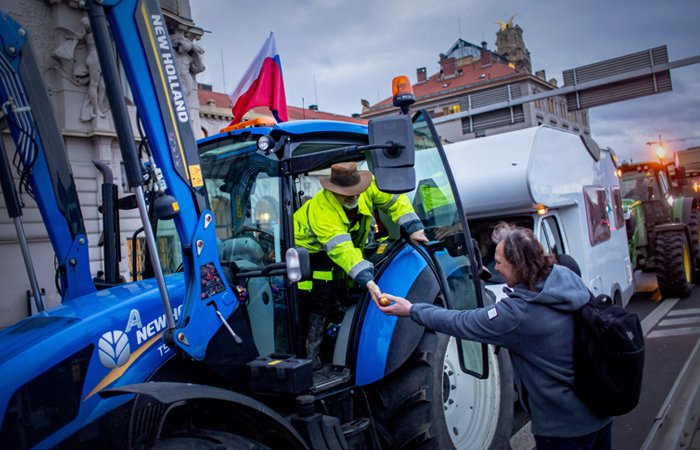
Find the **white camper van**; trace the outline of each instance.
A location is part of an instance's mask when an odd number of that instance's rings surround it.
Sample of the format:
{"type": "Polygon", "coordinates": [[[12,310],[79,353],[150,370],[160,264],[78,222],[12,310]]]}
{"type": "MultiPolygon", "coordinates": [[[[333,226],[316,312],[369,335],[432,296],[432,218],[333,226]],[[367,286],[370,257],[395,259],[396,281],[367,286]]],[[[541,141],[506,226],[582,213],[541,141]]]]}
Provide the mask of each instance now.
{"type": "Polygon", "coordinates": [[[445,149],[469,222],[471,234],[479,244],[484,263],[493,273],[493,277],[486,285],[499,299],[505,297],[502,288],[504,282],[493,268],[495,247],[490,240],[492,230],[499,221],[506,221],[532,229],[545,248],[555,254],[566,253],[573,257],[580,266],[582,278],[594,294],[608,294],[619,304],[626,305],[633,292],[633,276],[629,256],[616,164],[611,150],[601,150],[592,139],[547,126],[541,126],[493,136],[448,144],[445,149]]]}

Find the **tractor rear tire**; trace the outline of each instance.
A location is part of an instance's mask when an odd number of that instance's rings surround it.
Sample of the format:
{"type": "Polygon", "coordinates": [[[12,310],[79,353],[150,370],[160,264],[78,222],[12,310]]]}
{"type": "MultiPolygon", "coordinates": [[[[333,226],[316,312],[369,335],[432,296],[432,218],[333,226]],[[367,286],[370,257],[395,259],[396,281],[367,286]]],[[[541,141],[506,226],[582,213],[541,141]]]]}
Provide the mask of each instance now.
{"type": "Polygon", "coordinates": [[[271,450],[270,448],[255,441],[245,437],[224,432],[208,430],[202,430],[184,435],[157,441],[155,445],[150,449],[157,450],[217,450],[222,449],[245,450],[271,450]]]}
{"type": "Polygon", "coordinates": [[[369,398],[377,428],[384,448],[397,449],[497,449],[508,448],[512,428],[514,395],[512,372],[507,352],[503,350],[497,354],[489,347],[489,378],[481,380],[462,372],[459,365],[457,340],[426,329],[422,338],[413,354],[405,364],[395,372],[368,389],[369,398]]]}
{"type": "Polygon", "coordinates": [[[687,225],[690,233],[690,239],[691,257],[693,261],[694,267],[693,280],[696,282],[700,281],[700,211],[693,210],[690,215],[687,225]]]}
{"type": "Polygon", "coordinates": [[[695,259],[692,255],[690,244],[684,232],[680,230],[660,232],[656,238],[656,270],[659,289],[664,298],[668,298],[675,297],[684,298],[690,295],[693,286],[692,281],[695,259]]]}

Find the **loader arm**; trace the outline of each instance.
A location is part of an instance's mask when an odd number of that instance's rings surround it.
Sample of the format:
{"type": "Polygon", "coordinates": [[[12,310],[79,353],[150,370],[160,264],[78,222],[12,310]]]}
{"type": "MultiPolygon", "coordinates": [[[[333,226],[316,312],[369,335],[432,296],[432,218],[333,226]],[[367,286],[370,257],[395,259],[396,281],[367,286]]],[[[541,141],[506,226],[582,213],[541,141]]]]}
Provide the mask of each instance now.
{"type": "MultiPolygon", "coordinates": [[[[137,201],[144,196],[138,194],[143,185],[142,164],[138,157],[117,73],[106,22],[108,22],[118,55],[124,67],[145,132],[154,164],[162,174],[159,184],[165,195],[158,199],[172,212],[182,247],[186,294],[178,324],[174,323],[164,282],[159,282],[168,321],[167,343],[178,347],[189,356],[198,360],[205,359],[208,343],[224,322],[238,306],[238,300],[226,281],[219,261],[213,213],[209,210],[206,188],[201,173],[199,157],[190,122],[190,115],[176,66],[176,56],[157,0],[119,0],[95,1],[86,2],[118,135],[129,184],[137,193],[137,201]]],[[[156,272],[160,272],[154,238],[144,214],[146,208],[140,204],[146,239],[156,272]]],[[[162,280],[162,274],[156,273],[156,278],[162,280]]]]}
{"type": "MultiPolygon", "coordinates": [[[[90,272],[88,243],[76,187],[72,174],[63,140],[54,116],[54,112],[24,28],[0,10],[0,103],[6,124],[16,147],[14,161],[20,176],[20,183],[36,202],[58,261],[58,286],[63,302],[96,291],[90,272]]],[[[10,210],[11,215],[21,215],[21,206],[14,212],[10,210]]]]}

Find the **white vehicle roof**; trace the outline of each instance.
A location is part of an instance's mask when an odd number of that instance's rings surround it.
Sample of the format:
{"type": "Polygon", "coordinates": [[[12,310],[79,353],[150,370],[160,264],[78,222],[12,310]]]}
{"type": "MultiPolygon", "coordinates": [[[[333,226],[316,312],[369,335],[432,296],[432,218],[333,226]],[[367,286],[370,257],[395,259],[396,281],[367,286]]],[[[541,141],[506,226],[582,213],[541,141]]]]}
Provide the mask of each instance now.
{"type": "Polygon", "coordinates": [[[537,203],[550,208],[574,205],[581,194],[582,186],[596,184],[596,163],[578,135],[544,125],[502,134],[448,144],[445,149],[467,216],[471,219],[507,212],[514,214],[534,210],[537,203]]]}

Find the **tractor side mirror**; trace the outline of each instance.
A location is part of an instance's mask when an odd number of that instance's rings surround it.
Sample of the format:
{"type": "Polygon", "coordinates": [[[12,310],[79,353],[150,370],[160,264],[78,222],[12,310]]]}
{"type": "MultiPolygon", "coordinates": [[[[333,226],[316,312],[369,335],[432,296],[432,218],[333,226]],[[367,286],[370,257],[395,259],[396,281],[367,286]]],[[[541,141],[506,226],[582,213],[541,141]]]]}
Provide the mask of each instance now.
{"type": "Polygon", "coordinates": [[[402,193],[412,191],[416,186],[414,165],[415,153],[413,126],[410,118],[406,115],[400,115],[377,118],[370,120],[368,132],[370,145],[366,148],[369,152],[369,162],[373,170],[377,186],[381,191],[391,193],[402,193]]]}

